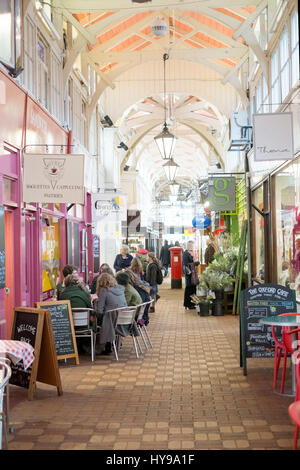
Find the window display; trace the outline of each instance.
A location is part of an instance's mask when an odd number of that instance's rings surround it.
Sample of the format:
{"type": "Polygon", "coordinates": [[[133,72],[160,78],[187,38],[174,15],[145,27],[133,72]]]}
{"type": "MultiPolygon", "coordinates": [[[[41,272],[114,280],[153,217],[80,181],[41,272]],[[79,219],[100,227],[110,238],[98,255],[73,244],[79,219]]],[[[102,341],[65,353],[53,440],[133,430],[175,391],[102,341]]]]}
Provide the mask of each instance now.
{"type": "Polygon", "coordinates": [[[278,283],[296,289],[296,296],[300,298],[300,178],[300,161],[299,158],[296,162],[290,165],[275,176],[275,193],[276,227],[277,263],[278,283]]]}
{"type": "Polygon", "coordinates": [[[43,219],[42,234],[42,250],[43,272],[42,278],[43,282],[42,291],[43,289],[43,300],[51,298],[54,294],[54,290],[59,279],[60,271],[60,244],[59,240],[60,236],[59,225],[59,220],[53,217],[47,216],[47,218],[43,219]]]}
{"type": "MultiPolygon", "coordinates": [[[[254,266],[254,277],[255,277],[263,281],[264,279],[264,220],[258,211],[254,210],[254,229],[253,233],[254,237],[254,247],[255,251],[254,266]]],[[[263,186],[261,186],[253,192],[253,204],[262,212],[263,206],[263,186]]]]}

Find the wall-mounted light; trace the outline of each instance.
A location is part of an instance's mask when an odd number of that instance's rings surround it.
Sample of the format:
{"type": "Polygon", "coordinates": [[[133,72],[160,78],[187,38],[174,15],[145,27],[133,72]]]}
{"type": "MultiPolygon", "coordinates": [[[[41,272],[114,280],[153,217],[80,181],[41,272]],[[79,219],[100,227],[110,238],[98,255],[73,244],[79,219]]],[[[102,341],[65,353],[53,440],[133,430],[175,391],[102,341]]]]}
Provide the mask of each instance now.
{"type": "Polygon", "coordinates": [[[126,151],[130,150],[129,149],[127,145],[123,142],[120,142],[120,143],[117,148],[122,148],[126,151]]]}

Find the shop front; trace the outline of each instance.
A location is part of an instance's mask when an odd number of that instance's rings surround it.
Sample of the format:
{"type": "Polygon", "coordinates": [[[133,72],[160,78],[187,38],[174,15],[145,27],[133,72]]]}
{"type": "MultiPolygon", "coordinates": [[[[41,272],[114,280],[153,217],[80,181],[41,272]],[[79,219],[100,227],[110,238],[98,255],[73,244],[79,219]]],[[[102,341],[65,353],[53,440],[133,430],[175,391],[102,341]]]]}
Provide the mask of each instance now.
{"type": "MultiPolygon", "coordinates": [[[[76,243],[72,240],[73,252],[73,264],[79,260],[77,264],[86,281],[88,277],[88,266],[91,266],[93,253],[88,249],[92,244],[90,195],[86,192],[83,206],[74,212],[74,218],[68,212],[68,205],[60,203],[44,204],[38,202],[28,203],[23,202],[23,163],[25,154],[38,154],[44,157],[51,153],[71,153],[69,133],[4,72],[0,71],[1,104],[0,125],[1,132],[0,137],[0,338],[10,337],[14,306],[34,306],[35,302],[52,297],[55,292],[55,286],[68,259],[67,228],[67,221],[72,219],[73,223],[78,223],[79,228],[76,243]]],[[[77,234],[76,227],[73,233],[77,234]]]]}

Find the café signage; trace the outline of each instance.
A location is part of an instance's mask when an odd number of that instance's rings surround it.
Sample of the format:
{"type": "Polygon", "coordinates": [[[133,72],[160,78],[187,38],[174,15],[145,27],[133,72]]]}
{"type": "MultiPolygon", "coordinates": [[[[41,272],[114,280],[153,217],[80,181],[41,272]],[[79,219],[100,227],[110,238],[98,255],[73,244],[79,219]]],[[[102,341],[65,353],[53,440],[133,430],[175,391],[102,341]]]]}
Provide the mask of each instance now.
{"type": "Polygon", "coordinates": [[[277,113],[255,114],[253,116],[253,138],[254,160],[259,161],[285,160],[292,159],[294,154],[293,127],[293,114],[288,112],[286,113],[277,113]]]}
{"type": "Polygon", "coordinates": [[[208,186],[209,190],[208,191],[209,209],[212,211],[235,211],[236,207],[236,181],[235,177],[229,177],[221,176],[219,177],[214,177],[209,179],[208,186]]]}
{"type": "Polygon", "coordinates": [[[73,203],[84,204],[84,155],[64,155],[60,154],[56,155],[50,154],[24,154],[23,201],[29,203],[37,202],[42,203],[73,203]]]}

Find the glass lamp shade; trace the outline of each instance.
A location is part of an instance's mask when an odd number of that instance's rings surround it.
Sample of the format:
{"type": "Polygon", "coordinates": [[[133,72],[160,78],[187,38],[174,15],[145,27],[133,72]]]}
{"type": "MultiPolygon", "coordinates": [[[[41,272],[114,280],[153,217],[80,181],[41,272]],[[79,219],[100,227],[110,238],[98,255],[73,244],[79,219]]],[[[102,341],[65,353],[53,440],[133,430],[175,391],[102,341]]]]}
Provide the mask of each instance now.
{"type": "Polygon", "coordinates": [[[175,179],[176,173],[179,166],[180,165],[177,165],[175,161],[172,158],[168,160],[166,164],[163,165],[168,181],[174,181],[175,179]]]}
{"type": "Polygon", "coordinates": [[[175,195],[177,196],[178,195],[179,187],[180,185],[176,183],[172,183],[171,185],[170,183],[170,188],[171,194],[175,196],[175,195]]]}
{"type": "Polygon", "coordinates": [[[162,132],[155,137],[154,138],[157,145],[160,153],[163,159],[169,159],[171,158],[175,148],[177,137],[171,133],[169,131],[165,122],[162,132]]]}

